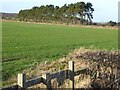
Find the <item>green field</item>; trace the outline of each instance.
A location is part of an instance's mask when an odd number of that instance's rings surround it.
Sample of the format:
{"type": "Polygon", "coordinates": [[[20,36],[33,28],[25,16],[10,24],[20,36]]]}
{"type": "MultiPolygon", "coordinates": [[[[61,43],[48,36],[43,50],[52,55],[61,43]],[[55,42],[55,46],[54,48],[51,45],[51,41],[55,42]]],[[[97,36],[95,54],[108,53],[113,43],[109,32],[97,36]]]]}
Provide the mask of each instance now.
{"type": "Polygon", "coordinates": [[[2,71],[4,81],[11,77],[13,75],[14,75],[23,70],[30,67],[42,62],[46,60],[48,61],[55,60],[64,56],[68,54],[70,51],[80,47],[90,48],[91,46],[94,48],[101,49],[105,49],[109,50],[113,49],[117,49],[118,45],[118,31],[116,30],[107,29],[89,28],[83,28],[70,26],[60,25],[37,24],[30,23],[12,22],[11,22],[3,22],[2,25],[2,34],[3,40],[2,45],[3,45],[2,49],[3,67],[3,73],[2,71]]]}

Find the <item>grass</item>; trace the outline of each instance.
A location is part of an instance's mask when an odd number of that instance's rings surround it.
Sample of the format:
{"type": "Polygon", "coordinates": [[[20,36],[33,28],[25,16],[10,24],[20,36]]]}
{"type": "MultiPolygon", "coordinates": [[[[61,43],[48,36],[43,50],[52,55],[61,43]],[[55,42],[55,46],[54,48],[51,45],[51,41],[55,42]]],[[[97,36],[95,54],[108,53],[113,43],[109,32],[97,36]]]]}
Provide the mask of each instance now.
{"type": "Polygon", "coordinates": [[[58,25],[38,24],[29,23],[13,22],[3,22],[2,25],[2,35],[3,39],[2,46],[3,69],[3,73],[2,71],[3,77],[3,81],[4,81],[8,80],[11,76],[23,71],[25,69],[35,65],[44,61],[49,61],[57,59],[62,57],[66,55],[72,50],[76,48],[82,47],[89,48],[92,46],[94,48],[101,49],[105,49],[110,50],[119,48],[118,47],[118,32],[117,30],[92,28],[85,28],[75,27],[62,25],[58,25]]]}

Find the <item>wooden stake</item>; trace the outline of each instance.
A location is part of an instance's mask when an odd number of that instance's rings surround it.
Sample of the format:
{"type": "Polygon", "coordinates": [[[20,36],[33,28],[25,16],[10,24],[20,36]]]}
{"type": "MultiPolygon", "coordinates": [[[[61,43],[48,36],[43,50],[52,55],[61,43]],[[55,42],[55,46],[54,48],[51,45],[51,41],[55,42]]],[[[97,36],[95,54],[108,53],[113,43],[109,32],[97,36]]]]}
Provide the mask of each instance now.
{"type": "Polygon", "coordinates": [[[18,74],[18,83],[17,81],[18,85],[19,86],[22,88],[26,88],[26,74],[18,74]]]}
{"type": "Polygon", "coordinates": [[[70,88],[73,90],[74,90],[74,61],[69,61],[69,65],[70,75],[70,81],[71,79],[70,84],[70,88]]]}

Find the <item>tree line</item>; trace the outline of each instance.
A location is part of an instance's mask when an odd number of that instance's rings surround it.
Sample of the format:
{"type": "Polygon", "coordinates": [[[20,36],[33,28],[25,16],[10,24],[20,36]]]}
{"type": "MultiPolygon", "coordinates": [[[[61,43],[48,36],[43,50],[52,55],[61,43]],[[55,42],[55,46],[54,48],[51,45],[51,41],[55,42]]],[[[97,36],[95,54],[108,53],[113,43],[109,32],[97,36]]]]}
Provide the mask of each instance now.
{"type": "Polygon", "coordinates": [[[62,6],[61,7],[52,5],[53,4],[47,5],[43,5],[39,7],[37,6],[35,6],[30,9],[20,10],[18,14],[18,17],[20,21],[25,21],[36,22],[40,22],[44,23],[42,22],[53,23],[66,23],[67,25],[70,24],[90,24],[92,22],[94,9],[92,3],[88,2],[87,3],[83,2],[77,2],[77,3],[65,4],[62,6]]]}

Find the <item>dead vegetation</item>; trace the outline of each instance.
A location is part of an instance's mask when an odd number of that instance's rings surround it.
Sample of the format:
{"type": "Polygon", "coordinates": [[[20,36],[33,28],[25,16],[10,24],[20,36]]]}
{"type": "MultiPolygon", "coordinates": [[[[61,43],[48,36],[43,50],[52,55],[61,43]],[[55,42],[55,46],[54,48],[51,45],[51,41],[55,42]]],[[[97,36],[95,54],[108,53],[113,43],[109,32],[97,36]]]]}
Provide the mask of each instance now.
{"type": "MultiPolygon", "coordinates": [[[[36,68],[33,70],[31,70],[28,72],[27,73],[28,78],[39,76],[45,73],[50,72],[48,73],[55,72],[60,70],[67,69],[68,67],[68,61],[72,60],[75,61],[75,70],[88,67],[89,69],[89,71],[85,74],[82,75],[82,74],[75,77],[75,88],[88,88],[92,87],[97,88],[104,88],[108,87],[117,88],[119,86],[118,83],[111,85],[110,84],[115,81],[115,80],[120,78],[120,72],[119,59],[120,52],[116,50],[117,51],[108,51],[102,50],[104,51],[98,50],[93,50],[81,48],[80,49],[76,49],[74,52],[70,53],[69,54],[67,57],[51,62],[53,63],[47,64],[41,64],[36,68]],[[42,67],[40,71],[39,68],[41,67],[42,67]],[[31,76],[32,75],[34,76],[31,76]]],[[[63,85],[59,87],[64,87],[64,88],[69,86],[68,80],[66,80],[63,85]]],[[[57,87],[57,81],[53,80],[52,83],[54,88],[57,87]]]]}

